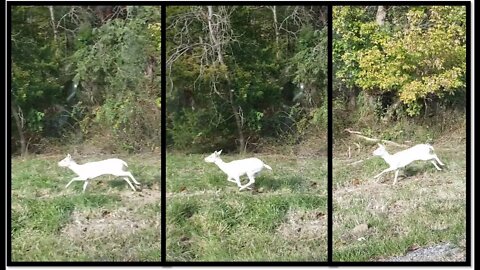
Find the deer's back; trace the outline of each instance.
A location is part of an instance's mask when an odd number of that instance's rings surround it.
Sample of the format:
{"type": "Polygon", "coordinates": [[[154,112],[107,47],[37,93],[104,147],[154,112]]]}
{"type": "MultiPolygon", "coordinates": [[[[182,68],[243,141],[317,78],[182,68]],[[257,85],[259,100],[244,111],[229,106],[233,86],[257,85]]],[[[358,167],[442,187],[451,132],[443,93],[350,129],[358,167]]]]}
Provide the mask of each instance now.
{"type": "Polygon", "coordinates": [[[264,166],[264,164],[260,159],[256,158],[248,158],[246,159],[239,160],[233,161],[228,163],[229,167],[230,168],[238,174],[240,175],[248,173],[256,173],[262,170],[264,166]]]}
{"type": "Polygon", "coordinates": [[[399,152],[393,155],[393,158],[398,167],[403,167],[416,160],[425,160],[430,158],[430,155],[432,151],[431,146],[426,144],[420,144],[414,146],[410,148],[399,152]]]}
{"type": "Polygon", "coordinates": [[[96,177],[101,175],[114,174],[117,172],[125,171],[126,169],[125,162],[119,159],[113,158],[112,159],[108,159],[100,161],[86,163],[81,166],[81,174],[86,175],[90,177],[96,177]]]}

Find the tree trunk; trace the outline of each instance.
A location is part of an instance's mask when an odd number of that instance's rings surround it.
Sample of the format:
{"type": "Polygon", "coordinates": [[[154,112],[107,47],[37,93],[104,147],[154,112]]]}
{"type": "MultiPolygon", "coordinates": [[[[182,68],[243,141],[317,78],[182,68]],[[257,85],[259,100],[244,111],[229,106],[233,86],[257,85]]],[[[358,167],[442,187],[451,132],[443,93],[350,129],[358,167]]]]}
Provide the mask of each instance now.
{"type": "Polygon", "coordinates": [[[14,103],[15,102],[11,102],[11,106],[12,114],[14,118],[15,123],[17,128],[20,139],[21,149],[21,156],[25,156],[27,154],[27,150],[25,136],[23,131],[22,124],[20,119],[19,114],[14,103]]]}
{"type": "Polygon", "coordinates": [[[53,6],[50,6],[48,7],[50,12],[51,22],[53,30],[55,45],[57,41],[57,35],[58,33],[55,21],[53,6]]]}
{"type": "Polygon", "coordinates": [[[274,22],[275,34],[275,40],[277,49],[276,54],[276,58],[278,59],[280,55],[279,54],[280,47],[279,44],[279,36],[278,21],[277,17],[276,6],[274,6],[271,8],[273,15],[274,22]]]}
{"type": "MultiPolygon", "coordinates": [[[[244,137],[242,119],[240,115],[240,107],[235,104],[234,96],[234,92],[231,88],[231,83],[230,79],[228,75],[228,71],[225,72],[225,77],[227,84],[227,91],[229,91],[228,100],[231,106],[233,115],[234,115],[238,136],[238,141],[239,143],[238,148],[240,153],[245,153],[245,141],[244,137]]],[[[213,20],[213,6],[207,6],[208,12],[208,22],[209,34],[218,58],[218,61],[221,66],[226,66],[224,62],[223,53],[221,45],[216,37],[217,33],[213,26],[214,25],[213,20]]]]}
{"type": "Polygon", "coordinates": [[[376,22],[379,26],[383,26],[385,22],[385,19],[387,14],[387,10],[385,6],[378,6],[376,17],[376,22]]]}
{"type": "Polygon", "coordinates": [[[236,104],[235,106],[234,99],[233,90],[230,90],[230,92],[229,96],[230,102],[234,116],[237,129],[238,133],[238,137],[239,145],[238,144],[239,149],[239,153],[244,153],[246,149],[245,148],[245,140],[243,132],[243,123],[242,118],[240,115],[239,109],[240,109],[236,104]]]}

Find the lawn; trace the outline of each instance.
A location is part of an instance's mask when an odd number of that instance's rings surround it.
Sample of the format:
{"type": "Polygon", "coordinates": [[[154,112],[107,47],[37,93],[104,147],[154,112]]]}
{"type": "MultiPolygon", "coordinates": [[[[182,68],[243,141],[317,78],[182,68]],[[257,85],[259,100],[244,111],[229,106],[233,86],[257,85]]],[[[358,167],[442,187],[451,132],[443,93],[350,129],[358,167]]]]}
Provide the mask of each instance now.
{"type": "MultiPolygon", "coordinates": [[[[235,183],[228,182],[226,176],[215,164],[203,162],[203,158],[208,155],[169,153],[167,159],[167,211],[166,215],[167,227],[167,261],[326,261],[327,255],[327,157],[305,158],[292,156],[272,155],[255,155],[273,168],[273,171],[265,170],[256,178],[255,187],[251,190],[239,191],[235,183]]],[[[243,158],[237,155],[221,155],[225,162],[243,158]]],[[[241,183],[245,183],[249,180],[244,176],[241,183]]]]}
{"type": "MultiPolygon", "coordinates": [[[[144,154],[143,155],[117,156],[127,162],[133,175],[142,185],[141,190],[133,191],[124,180],[110,176],[101,176],[90,182],[85,193],[82,193],[83,182],[73,182],[66,190],[65,185],[76,175],[67,168],[61,168],[56,165],[65,156],[55,155],[37,155],[26,158],[15,157],[11,159],[12,167],[11,184],[12,204],[11,217],[12,261],[160,261],[160,155],[144,154]]],[[[111,157],[85,156],[72,157],[80,164],[90,161],[95,161],[111,157]]]]}
{"type": "MultiPolygon", "coordinates": [[[[449,243],[463,251],[459,259],[465,260],[466,234],[466,153],[464,142],[453,143],[446,142],[434,145],[436,154],[446,165],[442,171],[437,171],[430,162],[417,161],[407,166],[405,170],[400,172],[397,184],[393,186],[394,172],[385,173],[378,181],[372,177],[388,167],[381,157],[372,157],[372,152],[377,148],[376,144],[368,145],[359,151],[350,152],[351,158],[344,149],[334,150],[333,169],[333,229],[334,233],[333,244],[333,261],[374,261],[383,260],[391,256],[400,256],[419,248],[449,243]]],[[[387,150],[391,153],[404,149],[387,146],[387,150]]]]}

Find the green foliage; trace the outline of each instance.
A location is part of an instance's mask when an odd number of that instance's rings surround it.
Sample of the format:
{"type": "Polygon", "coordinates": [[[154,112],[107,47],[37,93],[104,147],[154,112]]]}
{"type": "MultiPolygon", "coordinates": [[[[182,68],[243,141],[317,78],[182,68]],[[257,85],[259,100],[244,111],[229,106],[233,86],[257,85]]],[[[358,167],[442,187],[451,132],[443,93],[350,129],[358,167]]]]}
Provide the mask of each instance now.
{"type": "Polygon", "coordinates": [[[119,19],[111,20],[97,28],[93,28],[91,37],[88,45],[78,49],[73,56],[77,65],[76,80],[80,81],[84,92],[82,100],[95,107],[100,106],[91,112],[96,114],[94,120],[95,124],[102,126],[104,132],[110,131],[112,136],[119,141],[119,146],[125,150],[138,151],[160,143],[160,112],[158,102],[160,94],[160,72],[156,66],[159,62],[160,42],[159,23],[147,23],[147,20],[159,21],[159,7],[140,7],[132,18],[127,20],[119,19]],[[152,17],[142,17],[148,13],[152,17]],[[149,69],[156,73],[148,74],[149,69]]]}
{"type": "Polygon", "coordinates": [[[326,123],[326,116],[321,108],[326,102],[326,65],[327,60],[326,47],[327,41],[325,28],[307,20],[289,23],[291,12],[304,12],[305,18],[313,15],[309,11],[300,7],[276,7],[277,23],[284,21],[286,29],[276,29],[273,20],[273,9],[267,7],[257,8],[246,6],[240,7],[214,7],[212,11],[226,17],[230,31],[227,36],[222,46],[224,64],[219,63],[217,54],[210,50],[210,45],[203,45],[197,41],[211,42],[209,34],[206,7],[169,7],[167,11],[171,15],[167,20],[167,55],[171,61],[167,63],[169,81],[167,95],[167,128],[173,132],[168,143],[179,149],[210,149],[226,146],[230,149],[235,149],[241,132],[250,145],[257,145],[262,138],[282,137],[295,131],[294,123],[304,118],[309,127],[321,123],[326,123]],[[233,109],[237,109],[241,128],[236,124],[233,109]],[[300,93],[300,82],[306,85],[304,93],[300,93]],[[289,114],[294,105],[300,113],[289,114]],[[298,99],[293,101],[295,91],[299,92],[298,99]],[[199,14],[192,18],[189,14],[199,14]],[[288,123],[284,123],[286,114],[288,123]]]}
{"type": "MultiPolygon", "coordinates": [[[[57,54],[57,47],[51,37],[51,27],[49,23],[48,11],[45,7],[39,8],[35,8],[19,6],[12,6],[12,49],[11,53],[12,71],[12,87],[11,92],[13,105],[18,107],[18,109],[23,116],[26,124],[23,131],[19,131],[15,128],[11,129],[16,132],[25,132],[35,134],[41,134],[44,128],[45,118],[45,110],[60,100],[63,81],[65,80],[61,72],[61,60],[57,54]]],[[[14,122],[12,118],[12,127],[14,126],[14,122]]]]}
{"type": "Polygon", "coordinates": [[[334,28],[336,38],[334,44],[334,56],[336,71],[335,76],[341,83],[349,88],[359,87],[370,95],[382,95],[391,93],[406,106],[405,113],[410,116],[417,116],[424,108],[424,104],[435,98],[447,101],[465,92],[466,54],[466,12],[465,7],[457,6],[434,6],[430,7],[412,7],[406,10],[387,9],[392,14],[389,21],[383,26],[379,26],[374,20],[374,9],[362,7],[335,7],[334,28]],[[403,20],[396,18],[404,16],[403,20]],[[390,22],[397,23],[401,24],[394,25],[390,22]]]}
{"type": "Polygon", "coordinates": [[[311,87],[315,87],[320,94],[325,93],[324,89],[327,83],[327,46],[328,42],[326,29],[315,29],[311,26],[305,26],[301,31],[297,42],[298,48],[296,53],[291,60],[295,68],[295,75],[293,82],[298,84],[303,83],[311,87]]]}
{"type": "Polygon", "coordinates": [[[186,109],[174,119],[173,126],[170,133],[175,144],[178,149],[191,151],[192,152],[202,152],[211,150],[212,148],[225,146],[229,145],[224,138],[222,141],[222,136],[218,136],[218,134],[223,134],[228,137],[228,134],[225,129],[225,122],[221,119],[221,115],[215,114],[214,111],[203,109],[199,109],[194,111],[186,109]]]}
{"type": "MultiPolygon", "coordinates": [[[[365,21],[372,21],[372,12],[362,7],[343,6],[341,7],[334,7],[333,12],[333,62],[335,73],[335,81],[340,81],[348,87],[353,87],[359,72],[358,55],[358,51],[371,46],[371,39],[370,35],[371,31],[367,31],[364,26],[365,21]]],[[[366,24],[371,26],[371,22],[370,24],[366,24]]]]}
{"type": "MultiPolygon", "coordinates": [[[[75,6],[18,6],[12,6],[12,106],[17,112],[12,119],[12,130],[24,136],[25,141],[38,140],[54,135],[72,136],[79,129],[86,139],[96,137],[109,137],[123,142],[116,148],[137,151],[160,145],[160,6],[128,7],[122,11],[118,6],[112,8],[120,11],[105,19],[98,20],[102,10],[75,6]]],[[[13,136],[12,144],[16,147],[19,136],[13,136]]]]}

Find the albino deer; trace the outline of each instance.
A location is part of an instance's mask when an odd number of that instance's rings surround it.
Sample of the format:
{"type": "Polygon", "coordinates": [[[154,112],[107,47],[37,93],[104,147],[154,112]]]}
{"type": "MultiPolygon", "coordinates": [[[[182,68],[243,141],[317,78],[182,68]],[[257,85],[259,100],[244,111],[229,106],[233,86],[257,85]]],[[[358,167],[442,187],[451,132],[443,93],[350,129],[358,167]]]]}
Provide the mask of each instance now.
{"type": "Polygon", "coordinates": [[[90,180],[99,176],[104,175],[112,175],[122,177],[129,185],[135,192],[135,188],[129,180],[128,177],[131,178],[136,185],[140,185],[140,183],[136,181],[132,174],[128,171],[126,169],[128,166],[126,162],[120,159],[113,158],[101,161],[94,162],[90,162],[80,165],[75,162],[72,158],[69,153],[66,158],[58,162],[58,166],[62,167],[66,167],[70,169],[79,176],[74,178],[64,187],[67,188],[73,181],[84,181],[83,192],[84,192],[90,180]]]}
{"type": "Polygon", "coordinates": [[[209,156],[204,159],[205,162],[211,163],[215,163],[223,172],[227,174],[227,181],[236,183],[240,190],[247,188],[255,182],[255,176],[261,171],[265,168],[272,170],[271,167],[263,163],[260,159],[256,158],[250,158],[239,160],[237,160],[226,163],[219,157],[222,151],[223,150],[216,151],[209,156]],[[246,185],[242,186],[240,181],[240,177],[246,174],[250,181],[246,185]]]}
{"type": "Polygon", "coordinates": [[[433,165],[439,170],[442,170],[435,162],[435,161],[444,167],[444,164],[442,163],[434,152],[434,148],[428,144],[419,144],[414,146],[410,148],[396,153],[392,155],[388,153],[384,146],[382,144],[378,144],[379,148],[376,149],[373,153],[373,155],[382,157],[389,165],[390,167],[374,177],[377,178],[383,174],[387,172],[395,170],[395,176],[394,180],[393,185],[395,185],[397,180],[399,170],[403,168],[407,165],[414,161],[419,160],[423,160],[425,161],[430,160],[433,165]]]}

